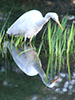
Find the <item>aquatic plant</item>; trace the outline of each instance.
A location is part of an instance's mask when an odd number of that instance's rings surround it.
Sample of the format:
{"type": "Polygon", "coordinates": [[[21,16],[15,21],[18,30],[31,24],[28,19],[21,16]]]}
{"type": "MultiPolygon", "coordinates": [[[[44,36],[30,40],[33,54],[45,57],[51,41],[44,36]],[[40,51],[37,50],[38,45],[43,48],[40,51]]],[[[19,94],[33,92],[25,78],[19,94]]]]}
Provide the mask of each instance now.
{"type": "Polygon", "coordinates": [[[47,71],[47,75],[46,73],[48,79],[49,70],[51,74],[51,78],[53,76],[53,72],[57,73],[56,72],[57,70],[59,74],[61,70],[61,68],[65,65],[62,66],[63,61],[66,56],[67,56],[67,69],[68,67],[69,81],[71,78],[70,66],[69,61],[69,55],[72,51],[73,53],[73,47],[75,42],[74,41],[74,35],[75,29],[74,31],[74,27],[73,23],[70,30],[70,27],[66,27],[66,24],[68,19],[66,16],[62,21],[62,25],[64,30],[62,31],[58,26],[56,29],[56,24],[54,29],[53,27],[52,29],[51,24],[49,21],[48,26],[48,38],[49,50],[49,54],[48,52],[49,56],[48,64],[47,71]],[[52,65],[52,64],[55,60],[55,65],[52,65]],[[67,55],[66,54],[67,51],[67,55]],[[54,70],[55,68],[55,72],[54,70]]]}

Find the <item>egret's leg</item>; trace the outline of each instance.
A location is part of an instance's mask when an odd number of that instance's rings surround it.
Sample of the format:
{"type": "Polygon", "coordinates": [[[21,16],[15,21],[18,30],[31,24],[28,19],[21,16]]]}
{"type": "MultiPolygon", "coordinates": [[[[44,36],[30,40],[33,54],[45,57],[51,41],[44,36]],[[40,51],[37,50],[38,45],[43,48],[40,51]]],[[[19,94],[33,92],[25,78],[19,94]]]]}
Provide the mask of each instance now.
{"type": "Polygon", "coordinates": [[[26,46],[26,41],[24,39],[24,43],[26,46]]]}
{"type": "Polygon", "coordinates": [[[25,46],[26,45],[26,41],[27,37],[25,35],[24,42],[25,46]]]}
{"type": "Polygon", "coordinates": [[[31,36],[29,43],[30,43],[30,47],[32,48],[32,43],[31,45],[32,38],[31,36]]]}
{"type": "Polygon", "coordinates": [[[30,48],[32,48],[32,45],[30,41],[30,48]]]}
{"type": "Polygon", "coordinates": [[[26,41],[24,39],[24,49],[26,49],[26,41]]]}
{"type": "Polygon", "coordinates": [[[24,49],[26,46],[26,41],[24,39],[24,49]]]}
{"type": "Polygon", "coordinates": [[[32,36],[30,39],[30,44],[32,40],[32,36]]]}

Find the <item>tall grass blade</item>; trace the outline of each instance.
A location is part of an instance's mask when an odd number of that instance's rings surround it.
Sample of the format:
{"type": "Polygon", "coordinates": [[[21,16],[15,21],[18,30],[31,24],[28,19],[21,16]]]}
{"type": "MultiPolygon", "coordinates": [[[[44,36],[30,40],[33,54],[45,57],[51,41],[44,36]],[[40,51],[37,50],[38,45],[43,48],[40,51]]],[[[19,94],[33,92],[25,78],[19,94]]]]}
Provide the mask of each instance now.
{"type": "Polygon", "coordinates": [[[12,11],[10,11],[8,16],[0,32],[0,38],[2,34],[2,32],[3,32],[5,28],[7,23],[12,11]]]}
{"type": "Polygon", "coordinates": [[[42,40],[39,47],[38,51],[37,56],[39,56],[44,42],[44,36],[47,29],[46,27],[45,29],[42,36],[42,40]]]}
{"type": "Polygon", "coordinates": [[[12,52],[13,41],[14,43],[13,36],[12,34],[11,41],[11,45],[10,43],[11,50],[12,52]]]}
{"type": "Polygon", "coordinates": [[[69,80],[71,79],[71,75],[69,62],[69,54],[70,50],[71,42],[73,38],[73,34],[74,32],[73,31],[74,25],[72,24],[70,35],[68,40],[67,47],[67,64],[68,68],[69,80]]]}
{"type": "Polygon", "coordinates": [[[73,36],[73,32],[74,34],[73,29],[74,25],[72,24],[70,35],[68,40],[67,47],[67,53],[69,53],[70,49],[71,43],[73,36]]]}
{"type": "Polygon", "coordinates": [[[55,54],[56,52],[55,61],[55,73],[56,75],[57,64],[58,52],[58,41],[56,41],[56,50],[55,54]]]}
{"type": "Polygon", "coordinates": [[[68,70],[69,80],[71,80],[71,74],[70,69],[69,58],[69,53],[67,53],[67,64],[68,70]]]}
{"type": "Polygon", "coordinates": [[[52,46],[51,35],[51,31],[52,33],[51,29],[51,25],[49,20],[48,27],[48,38],[49,50],[49,54],[50,56],[52,52],[51,48],[52,50],[52,46]]]}
{"type": "Polygon", "coordinates": [[[16,49],[19,44],[21,39],[21,35],[20,37],[18,37],[16,41],[15,45],[16,49]]]}
{"type": "Polygon", "coordinates": [[[5,32],[4,30],[3,33],[0,39],[0,49],[2,56],[3,57],[4,57],[2,45],[2,42],[5,32]]]}
{"type": "Polygon", "coordinates": [[[52,49],[51,51],[52,47],[52,45],[51,41],[52,43],[51,38],[51,25],[49,20],[48,27],[48,38],[49,50],[49,56],[47,69],[46,74],[46,79],[48,79],[49,70],[50,68],[51,59],[52,49]]]}

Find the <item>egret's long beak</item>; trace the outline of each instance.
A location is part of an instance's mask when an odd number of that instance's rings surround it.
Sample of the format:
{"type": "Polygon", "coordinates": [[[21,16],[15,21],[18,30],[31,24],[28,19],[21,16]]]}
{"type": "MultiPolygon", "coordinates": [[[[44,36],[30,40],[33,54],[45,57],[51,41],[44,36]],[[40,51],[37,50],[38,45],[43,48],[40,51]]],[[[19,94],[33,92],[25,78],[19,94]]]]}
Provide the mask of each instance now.
{"type": "Polygon", "coordinates": [[[57,23],[62,30],[63,30],[63,29],[59,21],[57,21],[57,23]]]}

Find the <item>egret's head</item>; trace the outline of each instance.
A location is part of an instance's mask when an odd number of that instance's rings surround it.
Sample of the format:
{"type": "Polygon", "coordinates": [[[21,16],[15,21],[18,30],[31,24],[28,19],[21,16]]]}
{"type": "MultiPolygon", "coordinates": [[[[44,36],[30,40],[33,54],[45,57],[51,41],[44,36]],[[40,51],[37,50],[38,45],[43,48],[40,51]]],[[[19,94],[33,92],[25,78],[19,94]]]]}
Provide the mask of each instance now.
{"type": "Polygon", "coordinates": [[[56,13],[52,13],[52,14],[51,18],[59,25],[62,30],[63,30],[63,29],[59,21],[59,18],[57,14],[56,13]]]}
{"type": "Polygon", "coordinates": [[[57,13],[49,12],[51,13],[47,13],[46,16],[46,18],[51,18],[59,25],[62,30],[63,30],[63,29],[59,21],[59,19],[57,13]]]}

